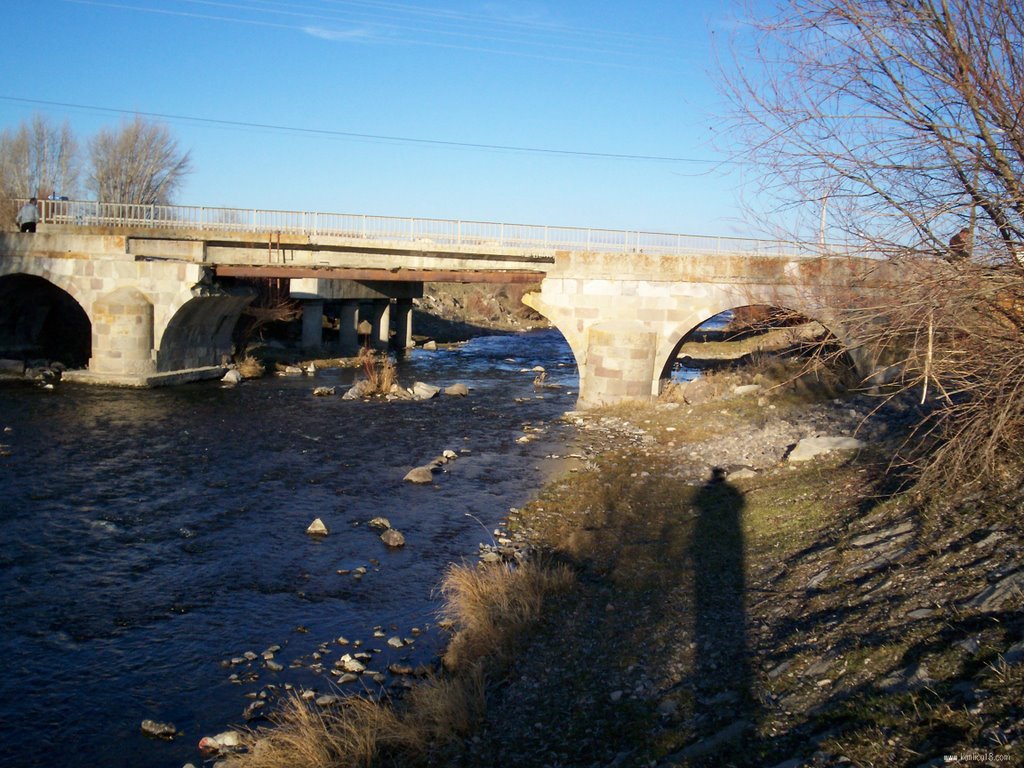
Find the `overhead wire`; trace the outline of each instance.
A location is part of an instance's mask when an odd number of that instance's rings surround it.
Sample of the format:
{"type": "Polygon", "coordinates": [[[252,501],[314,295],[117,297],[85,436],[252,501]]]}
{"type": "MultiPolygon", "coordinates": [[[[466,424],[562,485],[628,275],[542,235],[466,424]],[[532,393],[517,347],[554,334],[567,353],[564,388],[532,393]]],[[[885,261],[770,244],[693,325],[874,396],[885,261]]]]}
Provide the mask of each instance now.
{"type": "Polygon", "coordinates": [[[81,104],[5,95],[0,95],[0,100],[45,106],[127,115],[135,115],[162,120],[266,130],[318,136],[381,141],[405,144],[433,146],[460,149],[502,151],[557,156],[687,164],[720,165],[736,164],[735,160],[623,153],[598,152],[582,150],[523,146],[435,139],[356,132],[235,120],[118,108],[92,104],[81,104]]]}
{"type": "MultiPolygon", "coordinates": [[[[183,3],[240,12],[257,16],[202,13],[181,8],[131,5],[111,0],[60,0],[66,3],[161,15],[290,30],[332,39],[367,42],[395,43],[463,50],[515,57],[549,60],[615,68],[654,68],[643,64],[644,59],[650,59],[657,47],[650,38],[638,37],[639,47],[630,44],[623,46],[629,35],[609,35],[600,31],[541,23],[512,22],[475,15],[453,13],[439,18],[464,24],[480,24],[498,28],[495,32],[444,26],[417,26],[417,22],[376,15],[339,15],[339,11],[308,5],[299,6],[256,0],[177,0],[183,3]],[[331,23],[364,24],[370,26],[360,34],[349,34],[351,30],[320,29],[308,23],[291,23],[273,19],[281,17],[331,23]],[[443,37],[459,40],[482,41],[480,45],[444,41],[443,37]],[[523,27],[511,35],[501,32],[501,27],[523,27]],[[557,33],[556,39],[533,39],[557,33]],[[598,43],[588,43],[583,37],[597,38],[598,43]],[[567,55],[556,55],[545,51],[564,51],[567,55]],[[566,43],[569,38],[579,40],[579,44],[566,43]],[[488,47],[490,43],[510,47],[488,47]],[[574,58],[579,53],[590,58],[574,58]],[[617,60],[616,57],[627,57],[628,61],[617,60]]],[[[345,4],[379,9],[400,8],[410,15],[429,15],[430,11],[386,3],[352,2],[345,4]]]]}

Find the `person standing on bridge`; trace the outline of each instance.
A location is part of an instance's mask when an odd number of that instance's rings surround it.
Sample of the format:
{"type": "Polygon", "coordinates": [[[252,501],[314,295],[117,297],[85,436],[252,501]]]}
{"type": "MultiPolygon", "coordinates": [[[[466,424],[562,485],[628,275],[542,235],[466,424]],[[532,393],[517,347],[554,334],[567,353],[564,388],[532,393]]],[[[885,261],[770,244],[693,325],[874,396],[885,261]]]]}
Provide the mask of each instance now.
{"type": "Polygon", "coordinates": [[[35,233],[39,216],[36,197],[31,197],[29,201],[22,206],[16,217],[16,222],[21,232],[35,233]]]}

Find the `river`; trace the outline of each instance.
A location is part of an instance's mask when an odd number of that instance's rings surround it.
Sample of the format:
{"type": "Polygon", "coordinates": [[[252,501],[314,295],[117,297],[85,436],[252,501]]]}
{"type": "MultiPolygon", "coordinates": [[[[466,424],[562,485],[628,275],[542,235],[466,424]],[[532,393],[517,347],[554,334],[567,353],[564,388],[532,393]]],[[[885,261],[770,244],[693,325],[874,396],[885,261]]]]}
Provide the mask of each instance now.
{"type": "Polygon", "coordinates": [[[551,470],[550,454],[564,452],[573,434],[556,417],[575,406],[577,379],[571,352],[557,331],[479,338],[456,348],[414,352],[398,363],[401,383],[468,384],[471,395],[420,402],[364,402],[312,396],[314,386],[348,387],[356,371],[330,368],[311,378],[268,377],[229,388],[213,382],[142,391],[59,384],[53,391],[21,383],[0,385],[0,441],[9,455],[0,458],[0,590],[3,595],[0,691],[0,766],[178,768],[189,761],[200,765],[197,740],[240,723],[250,695],[286,683],[332,693],[332,676],[311,671],[312,654],[327,647],[326,666],[347,650],[336,642],[341,635],[373,654],[371,669],[383,672],[392,661],[421,664],[436,658],[444,637],[436,625],[436,589],[446,563],[472,560],[510,507],[525,504],[551,470]],[[426,463],[448,448],[461,454],[427,487],[401,481],[408,469],[426,463]],[[406,547],[391,551],[365,523],[380,514],[407,537],[406,547]],[[171,742],[149,740],[139,732],[142,719],[173,722],[182,734],[171,742]],[[280,672],[269,671],[260,659],[231,664],[248,651],[258,654],[276,644],[280,672]],[[332,533],[318,540],[304,530],[318,516],[332,533]],[[544,366],[550,387],[535,389],[529,367],[544,366]],[[385,643],[392,635],[415,640],[397,651],[385,643]],[[539,439],[521,444],[524,426],[541,429],[539,439]]]}

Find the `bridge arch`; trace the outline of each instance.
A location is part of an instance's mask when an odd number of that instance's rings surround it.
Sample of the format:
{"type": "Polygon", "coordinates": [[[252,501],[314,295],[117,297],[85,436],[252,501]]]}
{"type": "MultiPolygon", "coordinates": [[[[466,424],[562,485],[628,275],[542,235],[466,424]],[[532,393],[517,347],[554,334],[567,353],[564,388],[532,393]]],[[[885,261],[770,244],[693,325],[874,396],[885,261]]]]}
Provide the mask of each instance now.
{"type": "Polygon", "coordinates": [[[788,301],[784,304],[771,300],[753,300],[753,303],[737,303],[735,299],[724,299],[717,304],[712,305],[703,312],[699,321],[693,323],[692,318],[676,325],[664,336],[655,360],[655,370],[659,372],[659,380],[663,381],[669,379],[680,350],[696,331],[709,321],[726,313],[749,308],[783,312],[794,316],[807,323],[816,322],[824,328],[831,340],[845,351],[851,363],[856,367],[857,361],[847,340],[847,335],[843,327],[831,314],[795,301],[788,301]]]}
{"type": "Polygon", "coordinates": [[[48,278],[53,276],[17,272],[0,276],[0,356],[24,360],[44,359],[49,362],[58,361],[71,368],[85,367],[91,355],[92,322],[86,310],[72,291],[48,278]]]}
{"type": "Polygon", "coordinates": [[[157,372],[181,371],[221,365],[226,357],[232,355],[232,338],[235,326],[244,308],[252,301],[253,295],[249,292],[232,293],[215,289],[208,290],[194,287],[178,297],[160,336],[156,358],[157,372]]]}

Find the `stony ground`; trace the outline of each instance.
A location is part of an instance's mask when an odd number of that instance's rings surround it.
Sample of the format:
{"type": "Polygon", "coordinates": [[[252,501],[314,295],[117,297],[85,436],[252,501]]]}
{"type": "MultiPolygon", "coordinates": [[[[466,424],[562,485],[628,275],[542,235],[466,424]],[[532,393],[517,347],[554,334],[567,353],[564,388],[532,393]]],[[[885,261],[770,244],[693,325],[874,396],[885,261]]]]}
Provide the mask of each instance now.
{"type": "Polygon", "coordinates": [[[579,578],[576,589],[552,603],[543,625],[526,640],[511,670],[491,682],[487,719],[469,742],[434,756],[434,764],[546,766],[879,766],[1024,764],[1024,572],[1019,503],[921,507],[895,491],[889,459],[915,413],[909,405],[877,412],[878,398],[827,400],[809,406],[765,390],[728,391],[656,404],[566,416],[581,428],[572,471],[546,489],[534,503],[509,515],[505,555],[514,549],[571,563],[579,578]],[[859,452],[831,453],[797,465],[786,460],[789,449],[802,437],[855,434],[868,444],[859,452]]]}

